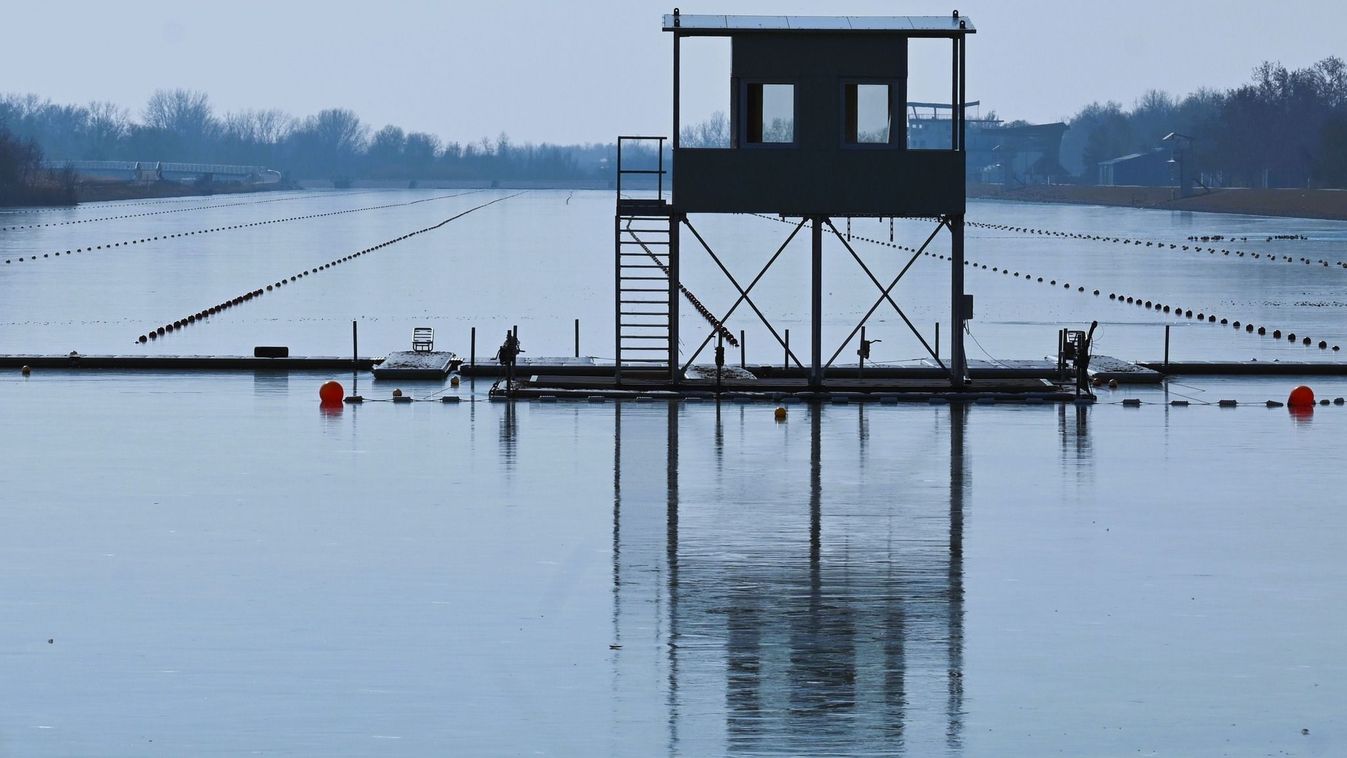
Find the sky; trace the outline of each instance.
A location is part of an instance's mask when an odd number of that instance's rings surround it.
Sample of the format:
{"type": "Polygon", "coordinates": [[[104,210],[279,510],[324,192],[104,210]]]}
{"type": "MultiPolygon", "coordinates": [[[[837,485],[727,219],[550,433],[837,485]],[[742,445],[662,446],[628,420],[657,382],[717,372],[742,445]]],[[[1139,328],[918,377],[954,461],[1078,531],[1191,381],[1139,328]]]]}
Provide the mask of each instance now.
{"type": "MultiPolygon", "coordinates": [[[[234,0],[208,3],[159,0],[9,1],[0,15],[9,31],[0,47],[0,91],[38,94],[64,104],[110,99],[138,116],[153,90],[179,87],[206,91],[218,112],[249,108],[278,108],[300,117],[328,107],[351,107],[373,129],[389,123],[462,143],[507,133],[514,142],[610,142],[618,133],[669,134],[670,127],[671,44],[659,21],[673,4],[634,0],[448,2],[386,0],[376,3],[345,0],[234,0]]],[[[968,96],[1000,116],[1039,122],[1066,119],[1087,102],[1113,100],[1128,106],[1151,87],[1182,94],[1201,87],[1227,88],[1243,83],[1262,59],[1301,68],[1329,55],[1347,56],[1347,4],[1338,0],[1126,0],[966,0],[958,8],[979,30],[968,42],[968,96]]],[[[799,0],[720,0],[682,7],[684,13],[834,15],[948,15],[953,6],[914,0],[807,2],[799,0]]],[[[684,48],[685,123],[728,108],[728,55],[725,46],[703,40],[684,48]]]]}

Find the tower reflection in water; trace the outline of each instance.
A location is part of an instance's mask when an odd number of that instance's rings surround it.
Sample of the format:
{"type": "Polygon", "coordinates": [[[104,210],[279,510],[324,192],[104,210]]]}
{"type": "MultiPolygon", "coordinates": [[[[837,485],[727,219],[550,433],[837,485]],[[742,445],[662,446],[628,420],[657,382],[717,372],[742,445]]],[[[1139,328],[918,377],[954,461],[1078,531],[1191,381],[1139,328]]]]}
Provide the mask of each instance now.
{"type": "Polygon", "coordinates": [[[771,414],[760,406],[669,406],[620,406],[615,410],[612,554],[615,703],[628,703],[653,687],[663,693],[669,754],[855,752],[916,755],[958,752],[962,741],[963,689],[963,506],[970,485],[963,447],[967,410],[961,406],[902,410],[855,407],[796,407],[774,434],[763,434],[771,414]]]}

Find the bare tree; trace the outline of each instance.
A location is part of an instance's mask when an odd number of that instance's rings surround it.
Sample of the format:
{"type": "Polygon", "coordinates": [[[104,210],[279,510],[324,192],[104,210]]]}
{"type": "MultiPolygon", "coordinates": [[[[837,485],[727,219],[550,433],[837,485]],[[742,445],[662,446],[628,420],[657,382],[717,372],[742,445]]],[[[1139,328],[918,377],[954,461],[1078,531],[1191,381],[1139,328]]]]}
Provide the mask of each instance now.
{"type": "Polygon", "coordinates": [[[148,101],[143,115],[145,126],[176,135],[190,145],[195,146],[215,133],[218,127],[207,95],[203,92],[180,89],[168,90],[156,90],[148,101]]]}

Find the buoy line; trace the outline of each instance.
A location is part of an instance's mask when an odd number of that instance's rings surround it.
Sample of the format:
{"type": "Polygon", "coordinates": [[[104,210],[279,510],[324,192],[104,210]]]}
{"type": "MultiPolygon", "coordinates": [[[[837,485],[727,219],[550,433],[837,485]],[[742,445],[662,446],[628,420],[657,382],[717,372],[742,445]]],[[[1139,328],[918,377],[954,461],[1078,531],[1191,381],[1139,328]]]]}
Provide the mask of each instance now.
{"type": "MultiPolygon", "coordinates": [[[[1108,292],[1109,301],[1137,305],[1160,313],[1171,314],[1177,318],[1195,318],[1193,309],[1115,292],[1108,292]]],[[[1206,310],[1197,310],[1195,319],[1208,323],[1233,326],[1236,331],[1281,339],[1283,335],[1282,330],[1255,325],[1250,322],[1220,318],[1206,310]]],[[[1287,340],[1292,343],[1298,342],[1307,347],[1316,346],[1323,351],[1331,348],[1326,340],[1316,341],[1310,337],[1287,331],[1287,340]]],[[[998,265],[990,266],[965,257],[964,266],[1011,276],[1011,269],[998,265]]],[[[852,234],[853,239],[914,253],[919,249],[900,244],[852,234]]],[[[1012,276],[1033,283],[1045,283],[1054,288],[1059,284],[1056,279],[1015,271],[1012,276]]],[[[1091,293],[1095,296],[1102,296],[1103,291],[1097,288],[1088,290],[1083,286],[1076,286],[1075,291],[1080,294],[1091,293]]],[[[750,215],[782,223],[791,223],[786,220],[768,215],[755,213],[750,215]]],[[[941,260],[950,260],[946,255],[925,251],[923,255],[941,260]]],[[[1072,290],[1072,284],[1063,281],[1062,289],[1072,290]]],[[[1331,350],[1337,353],[1340,349],[1340,345],[1332,345],[1331,350]]]]}
{"type": "MultiPolygon", "coordinates": [[[[1224,258],[1231,256],[1274,263],[1300,263],[1306,265],[1318,264],[1322,267],[1339,267],[1347,270],[1347,262],[1319,259],[1312,261],[1308,257],[1300,256],[1295,257],[1259,251],[1234,250],[1226,248],[1204,247],[1199,244],[1185,244],[1107,235],[1093,235],[1075,232],[1065,232],[1038,228],[970,221],[965,221],[966,226],[997,231],[1006,231],[1055,238],[1099,242],[1182,252],[1207,253],[1211,255],[1221,254],[1224,258]]],[[[1210,235],[1206,239],[1189,237],[1189,242],[1212,241],[1210,235]]]]}
{"type": "MultiPolygon", "coordinates": [[[[291,217],[223,226],[162,235],[114,243],[65,250],[64,254],[68,256],[78,253],[89,252],[157,241],[281,223],[329,217],[361,212],[408,206],[483,192],[483,189],[431,197],[403,203],[395,203],[296,216],[291,217]]],[[[22,256],[17,258],[17,262],[33,262],[39,259],[37,253],[26,257],[22,256]]],[[[59,257],[63,253],[58,251],[53,253],[43,253],[40,257],[44,259],[54,256],[59,257]]],[[[5,259],[6,264],[12,263],[12,259],[5,259]]]]}
{"type": "Polygon", "coordinates": [[[328,262],[281,279],[204,309],[150,330],[138,336],[135,341],[142,344],[202,321],[211,316],[262,296],[267,293],[311,275],[387,247],[415,236],[439,229],[451,222],[482,208],[522,195],[522,191],[501,197],[463,211],[430,226],[424,227],[332,260],[328,262]]]}

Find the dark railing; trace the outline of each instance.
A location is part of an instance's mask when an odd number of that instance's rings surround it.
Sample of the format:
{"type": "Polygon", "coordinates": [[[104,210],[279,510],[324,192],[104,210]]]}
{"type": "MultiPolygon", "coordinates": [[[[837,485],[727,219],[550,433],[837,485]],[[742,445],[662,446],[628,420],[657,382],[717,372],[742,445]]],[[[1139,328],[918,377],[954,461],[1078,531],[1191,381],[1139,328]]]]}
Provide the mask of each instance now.
{"type": "Polygon", "coordinates": [[[635,136],[627,135],[617,137],[617,175],[616,186],[619,202],[622,198],[623,177],[631,175],[655,175],[657,179],[657,198],[660,203],[664,202],[663,187],[665,174],[663,145],[667,138],[662,136],[635,136]],[[623,162],[623,149],[625,143],[634,142],[649,142],[656,141],[657,163],[657,168],[625,168],[623,162]]]}

